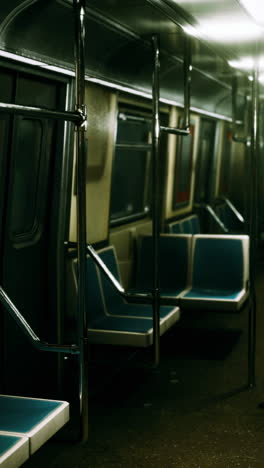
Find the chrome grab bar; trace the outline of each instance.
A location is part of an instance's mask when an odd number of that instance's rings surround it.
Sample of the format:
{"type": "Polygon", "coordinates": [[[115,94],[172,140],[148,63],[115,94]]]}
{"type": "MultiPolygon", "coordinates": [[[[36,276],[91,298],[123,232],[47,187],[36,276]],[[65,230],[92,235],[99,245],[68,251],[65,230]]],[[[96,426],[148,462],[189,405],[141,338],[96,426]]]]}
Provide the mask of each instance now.
{"type": "Polygon", "coordinates": [[[233,213],[241,223],[245,223],[245,221],[243,217],[235,207],[230,200],[226,197],[221,197],[219,199],[224,201],[233,213]]]}
{"type": "MultiPolygon", "coordinates": [[[[90,244],[87,244],[87,250],[92,259],[97,266],[102,272],[108,281],[110,283],[123,299],[130,303],[145,304],[153,304],[153,295],[150,293],[138,293],[130,292],[126,291],[119,281],[115,277],[110,270],[90,244]]],[[[175,298],[168,298],[164,297],[160,299],[160,305],[179,305],[179,300],[175,298]]],[[[76,242],[65,242],[65,247],[76,249],[76,242]]]]}
{"type": "Polygon", "coordinates": [[[43,118],[48,118],[58,120],[69,121],[74,123],[77,125],[81,125],[85,120],[85,116],[83,112],[78,108],[75,112],[67,111],[59,111],[37,107],[20,105],[16,104],[11,104],[0,102],[0,112],[12,114],[16,115],[20,115],[43,118]]]}
{"type": "Polygon", "coordinates": [[[19,311],[9,297],[2,287],[0,285],[0,301],[5,308],[18,325],[22,331],[29,340],[33,346],[39,350],[65,353],[72,354],[79,354],[79,350],[78,346],[74,344],[70,345],[50,344],[41,340],[36,334],[30,326],[24,317],[19,311]]]}
{"type": "Polygon", "coordinates": [[[209,204],[201,203],[197,203],[196,202],[195,207],[200,208],[204,208],[212,217],[216,222],[223,232],[228,233],[229,231],[221,220],[218,216],[214,210],[209,204]]]}
{"type": "Polygon", "coordinates": [[[129,302],[140,303],[146,303],[151,304],[153,300],[151,294],[145,293],[130,293],[126,292],[124,288],[111,272],[100,257],[89,243],[87,246],[87,250],[95,263],[103,273],[107,279],[112,285],[115,289],[123,298],[129,302]]]}
{"type": "Polygon", "coordinates": [[[205,208],[210,214],[219,226],[223,231],[223,232],[228,233],[229,231],[221,220],[213,209],[208,203],[207,205],[206,203],[205,208]]]}
{"type": "Polygon", "coordinates": [[[111,272],[90,244],[87,245],[87,250],[92,258],[96,264],[98,266],[105,276],[110,282],[118,292],[120,295],[124,296],[125,292],[125,290],[123,287],[111,272]]]}

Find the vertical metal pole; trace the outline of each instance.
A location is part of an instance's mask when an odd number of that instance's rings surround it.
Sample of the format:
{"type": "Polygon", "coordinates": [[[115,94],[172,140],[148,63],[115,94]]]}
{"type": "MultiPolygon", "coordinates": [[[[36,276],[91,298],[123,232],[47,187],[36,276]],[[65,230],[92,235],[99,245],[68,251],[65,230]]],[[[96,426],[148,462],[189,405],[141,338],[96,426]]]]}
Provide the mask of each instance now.
{"type": "Polygon", "coordinates": [[[236,126],[237,114],[237,94],[238,88],[237,77],[235,76],[233,76],[232,81],[232,121],[232,125],[234,134],[236,133],[236,129],[237,125],[236,126]]]}
{"type": "Polygon", "coordinates": [[[88,337],[86,313],[87,313],[86,300],[86,162],[85,139],[85,125],[86,121],[85,100],[85,74],[84,51],[85,29],[84,23],[85,11],[85,0],[74,0],[75,22],[75,48],[76,86],[75,90],[76,94],[76,110],[80,111],[83,115],[83,120],[82,124],[76,126],[75,144],[77,175],[77,240],[78,262],[78,311],[80,356],[79,371],[79,389],[80,407],[81,435],[82,441],[86,441],[88,437],[88,337]]]}
{"type": "Polygon", "coordinates": [[[258,233],[258,222],[257,218],[258,214],[258,169],[259,147],[259,74],[257,58],[253,74],[252,89],[252,104],[251,127],[251,151],[250,166],[251,170],[250,177],[251,188],[250,193],[250,217],[249,224],[250,246],[250,276],[249,274],[250,280],[249,329],[248,356],[248,383],[250,387],[255,386],[255,364],[256,342],[256,294],[255,287],[256,265],[256,253],[258,233]]]}
{"type": "Polygon", "coordinates": [[[157,35],[152,35],[153,55],[154,59],[153,66],[152,89],[152,222],[153,250],[153,334],[154,360],[154,365],[158,367],[160,360],[160,309],[159,272],[159,216],[160,212],[159,208],[159,196],[160,192],[159,181],[159,160],[160,138],[159,93],[159,71],[160,67],[159,50],[159,40],[157,35]]]}
{"type": "Polygon", "coordinates": [[[184,129],[188,130],[190,126],[190,109],[191,89],[191,73],[192,69],[191,60],[191,39],[190,37],[186,35],[185,37],[184,58],[184,125],[184,129]]]}

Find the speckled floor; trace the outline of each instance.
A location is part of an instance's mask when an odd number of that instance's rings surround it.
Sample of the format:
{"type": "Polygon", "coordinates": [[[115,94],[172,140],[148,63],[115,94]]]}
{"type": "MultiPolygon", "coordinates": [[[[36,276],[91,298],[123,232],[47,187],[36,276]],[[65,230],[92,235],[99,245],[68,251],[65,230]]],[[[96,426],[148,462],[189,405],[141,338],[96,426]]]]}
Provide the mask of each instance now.
{"type": "MultiPolygon", "coordinates": [[[[90,440],[84,444],[54,439],[41,448],[24,467],[113,468],[168,468],[172,467],[183,468],[264,468],[264,409],[259,409],[258,405],[264,398],[264,323],[262,310],[264,298],[264,275],[260,274],[257,281],[258,301],[256,380],[256,387],[250,390],[246,389],[247,377],[247,310],[238,315],[204,317],[200,315],[182,320],[181,329],[177,327],[162,338],[162,355],[160,367],[156,370],[133,367],[131,361],[128,367],[111,375],[105,382],[101,373],[90,372],[91,389],[90,406],[90,440]]],[[[145,353],[138,356],[138,362],[146,361],[149,356],[145,353]]]]}

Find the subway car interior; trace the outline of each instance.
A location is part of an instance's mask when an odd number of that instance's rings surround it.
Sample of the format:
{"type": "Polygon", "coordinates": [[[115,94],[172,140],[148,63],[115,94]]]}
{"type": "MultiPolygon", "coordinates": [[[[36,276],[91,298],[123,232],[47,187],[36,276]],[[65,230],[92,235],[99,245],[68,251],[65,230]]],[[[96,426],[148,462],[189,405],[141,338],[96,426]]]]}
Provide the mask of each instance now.
{"type": "Polygon", "coordinates": [[[264,326],[262,311],[264,296],[264,5],[258,0],[11,0],[0,3],[0,362],[0,465],[4,468],[28,467],[197,468],[260,468],[264,466],[264,326]]]}

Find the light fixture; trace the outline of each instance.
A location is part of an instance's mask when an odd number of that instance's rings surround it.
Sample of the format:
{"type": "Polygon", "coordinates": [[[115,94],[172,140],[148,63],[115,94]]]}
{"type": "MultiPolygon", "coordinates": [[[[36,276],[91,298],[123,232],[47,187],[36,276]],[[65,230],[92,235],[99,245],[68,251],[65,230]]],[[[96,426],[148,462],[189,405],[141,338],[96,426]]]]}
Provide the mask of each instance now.
{"type": "Polygon", "coordinates": [[[244,56],[246,57],[242,57],[239,59],[233,60],[229,60],[228,63],[232,68],[241,69],[239,70],[249,71],[253,69],[254,63],[253,58],[249,56],[248,57],[244,56]]]}
{"type": "Polygon", "coordinates": [[[239,0],[240,3],[244,8],[256,22],[256,23],[261,25],[264,26],[264,4],[262,0],[239,0]]]}
{"type": "Polygon", "coordinates": [[[264,84],[264,73],[263,73],[259,75],[259,82],[262,84],[264,84]]]}
{"type": "Polygon", "coordinates": [[[236,18],[232,19],[228,16],[224,16],[213,19],[201,21],[198,28],[201,35],[208,37],[211,41],[218,41],[223,43],[244,42],[257,38],[261,36],[263,32],[261,27],[249,20],[242,19],[236,18]]]}
{"type": "Polygon", "coordinates": [[[257,65],[259,70],[263,70],[264,72],[264,57],[263,55],[258,57],[249,56],[245,56],[235,60],[229,60],[228,63],[232,68],[234,68],[245,71],[252,71],[256,64],[257,65]]]}
{"type": "Polygon", "coordinates": [[[199,27],[195,27],[191,25],[183,25],[182,28],[184,32],[190,36],[197,38],[201,38],[200,29],[199,27]]]}

